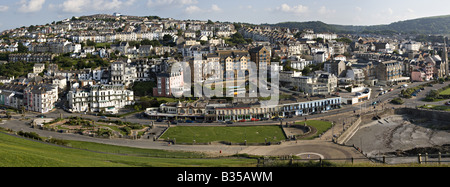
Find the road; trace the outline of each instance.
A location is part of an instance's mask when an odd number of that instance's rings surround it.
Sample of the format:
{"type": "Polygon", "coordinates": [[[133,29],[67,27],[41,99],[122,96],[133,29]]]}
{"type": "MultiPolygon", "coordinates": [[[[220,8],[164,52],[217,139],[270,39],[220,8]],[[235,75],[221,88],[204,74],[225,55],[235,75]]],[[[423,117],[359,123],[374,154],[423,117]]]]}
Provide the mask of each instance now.
{"type": "MultiPolygon", "coordinates": [[[[356,158],[362,155],[350,147],[340,146],[330,142],[332,136],[341,132],[345,125],[349,125],[355,115],[353,111],[363,112],[372,108],[370,105],[373,101],[380,101],[384,103],[398,96],[400,89],[394,89],[393,91],[381,96],[378,96],[358,105],[349,106],[345,105],[340,109],[333,110],[326,113],[311,115],[307,116],[308,120],[313,119],[322,119],[336,122],[335,126],[324,134],[320,139],[305,141],[291,141],[285,142],[280,145],[264,146],[229,146],[221,144],[213,145],[170,145],[165,142],[155,141],[145,138],[137,140],[119,139],[103,139],[73,134],[65,134],[49,131],[31,128],[29,124],[34,117],[39,114],[28,112],[24,116],[30,120],[22,120],[22,115],[15,115],[11,120],[0,122],[0,127],[8,128],[15,131],[36,132],[42,136],[62,139],[93,142],[107,144],[141,148],[171,150],[196,151],[217,154],[229,155],[239,153],[245,153],[263,155],[301,155],[304,153],[314,153],[315,156],[321,155],[329,159],[333,158],[352,157],[356,158]]],[[[57,109],[45,115],[50,118],[73,116],[78,116],[95,120],[101,119],[100,116],[90,115],[75,113],[68,113],[61,109],[57,109]]],[[[421,98],[432,89],[437,89],[449,84],[447,83],[442,85],[438,84],[432,88],[428,87],[415,98],[410,99],[405,102],[407,106],[414,106],[418,104],[422,104],[421,98]]],[[[140,114],[135,114],[121,119],[121,120],[149,125],[150,120],[139,118],[140,114]]],[[[265,121],[263,122],[250,122],[245,124],[265,125],[278,124],[281,122],[275,121],[265,121]]],[[[302,121],[305,117],[296,117],[287,119],[282,122],[302,121]]],[[[156,126],[165,127],[167,123],[155,123],[156,126]]],[[[416,86],[423,83],[413,83],[409,86],[416,86]]],[[[110,118],[114,120],[120,118],[110,118]]],[[[376,107],[384,107],[380,105],[376,107]]]]}

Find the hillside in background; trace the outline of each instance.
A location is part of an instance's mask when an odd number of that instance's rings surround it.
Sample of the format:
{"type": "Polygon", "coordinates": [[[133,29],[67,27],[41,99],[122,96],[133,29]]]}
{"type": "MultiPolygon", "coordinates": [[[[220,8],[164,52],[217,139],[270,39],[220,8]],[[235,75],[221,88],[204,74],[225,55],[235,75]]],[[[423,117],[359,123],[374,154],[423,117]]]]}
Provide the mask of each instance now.
{"type": "Polygon", "coordinates": [[[345,33],[380,34],[390,34],[394,33],[413,34],[450,34],[450,14],[445,16],[439,16],[422,18],[410,20],[396,22],[386,25],[360,26],[337,25],[333,24],[327,24],[320,21],[300,22],[285,22],[274,24],[264,24],[267,25],[284,27],[293,28],[297,28],[301,30],[306,29],[312,29],[316,32],[326,32],[345,33]]]}

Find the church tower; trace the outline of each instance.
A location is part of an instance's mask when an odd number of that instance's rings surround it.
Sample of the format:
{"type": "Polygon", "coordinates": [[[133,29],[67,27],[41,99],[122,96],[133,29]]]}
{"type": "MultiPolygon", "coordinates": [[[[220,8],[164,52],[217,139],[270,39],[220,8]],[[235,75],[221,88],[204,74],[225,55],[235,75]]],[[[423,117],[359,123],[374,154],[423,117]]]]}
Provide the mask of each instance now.
{"type": "Polygon", "coordinates": [[[446,37],[444,35],[444,41],[443,56],[442,62],[446,63],[444,64],[445,66],[445,71],[444,69],[445,76],[446,78],[449,74],[449,69],[448,54],[446,41],[446,37]]]}

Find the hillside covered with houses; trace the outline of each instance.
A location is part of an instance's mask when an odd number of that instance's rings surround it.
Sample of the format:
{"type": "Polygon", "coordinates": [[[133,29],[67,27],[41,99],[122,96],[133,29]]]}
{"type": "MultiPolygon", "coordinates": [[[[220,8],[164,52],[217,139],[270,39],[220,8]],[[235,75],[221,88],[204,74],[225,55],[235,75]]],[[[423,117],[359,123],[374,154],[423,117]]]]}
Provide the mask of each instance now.
{"type": "MultiPolygon", "coordinates": [[[[358,88],[397,84],[402,82],[435,80],[449,76],[447,41],[442,37],[442,42],[415,41],[415,36],[407,35],[347,34],[324,32],[316,32],[312,29],[304,29],[235,23],[192,20],[178,20],[154,16],[98,15],[75,17],[48,24],[17,28],[2,32],[0,38],[0,105],[41,113],[51,112],[60,101],[69,112],[116,113],[127,106],[136,106],[141,109],[147,109],[148,117],[169,119],[182,116],[188,118],[216,121],[261,119],[282,116],[300,115],[335,109],[353,99],[342,96],[338,93],[346,88],[358,88]],[[280,77],[280,88],[298,93],[288,97],[284,95],[277,106],[261,106],[259,102],[266,99],[260,95],[248,96],[253,82],[248,78],[253,62],[259,71],[263,66],[280,77]],[[195,96],[193,86],[210,82],[222,83],[244,76],[242,85],[237,83],[232,88],[224,87],[225,95],[208,98],[195,96]]],[[[358,98],[362,101],[369,98],[358,98]]]]}

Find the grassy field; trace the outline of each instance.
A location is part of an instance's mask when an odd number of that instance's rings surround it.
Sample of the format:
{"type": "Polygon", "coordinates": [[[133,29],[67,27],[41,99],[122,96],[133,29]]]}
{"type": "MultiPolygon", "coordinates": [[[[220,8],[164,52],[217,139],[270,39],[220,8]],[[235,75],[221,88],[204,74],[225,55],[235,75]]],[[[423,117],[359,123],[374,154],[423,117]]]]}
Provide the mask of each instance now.
{"type": "Polygon", "coordinates": [[[69,142],[72,146],[80,149],[69,148],[47,144],[0,133],[0,167],[255,167],[257,161],[254,159],[240,159],[236,158],[218,159],[202,159],[202,154],[193,153],[151,150],[147,149],[129,148],[101,144],[82,142],[69,142]],[[120,152],[121,155],[115,154],[120,152]]]}
{"type": "Polygon", "coordinates": [[[176,139],[176,143],[193,143],[193,139],[198,143],[205,143],[219,141],[224,141],[234,143],[244,143],[245,139],[249,143],[265,143],[265,138],[267,138],[267,142],[278,142],[286,139],[286,138],[280,126],[254,126],[232,127],[217,126],[213,127],[209,126],[178,126],[176,127],[171,127],[160,139],[165,139],[169,138],[171,140],[176,139]]]}
{"type": "MultiPolygon", "coordinates": [[[[331,122],[315,120],[309,120],[305,123],[309,126],[316,128],[317,130],[316,134],[313,136],[308,137],[307,139],[312,139],[318,137],[319,134],[321,134],[331,128],[332,126],[331,122]]],[[[296,122],[296,124],[298,124],[302,125],[306,122],[303,121],[301,122],[296,122]]]]}
{"type": "Polygon", "coordinates": [[[450,88],[447,89],[439,93],[439,95],[450,95],[450,88]]]}
{"type": "Polygon", "coordinates": [[[419,108],[431,109],[436,110],[450,111],[450,106],[444,105],[426,105],[422,106],[419,106],[419,108]]]}

